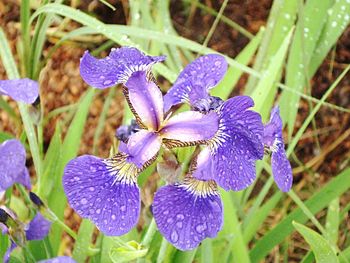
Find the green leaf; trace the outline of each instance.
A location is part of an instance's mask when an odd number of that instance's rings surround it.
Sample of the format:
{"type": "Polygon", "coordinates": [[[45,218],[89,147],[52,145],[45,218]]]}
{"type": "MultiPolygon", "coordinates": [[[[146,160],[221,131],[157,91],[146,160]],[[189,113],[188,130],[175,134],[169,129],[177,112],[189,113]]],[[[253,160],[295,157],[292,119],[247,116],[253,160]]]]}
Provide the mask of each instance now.
{"type": "Polygon", "coordinates": [[[79,228],[77,239],[74,246],[73,255],[73,259],[74,259],[78,262],[85,262],[87,258],[89,255],[89,247],[91,243],[91,240],[93,232],[95,228],[94,224],[90,223],[92,222],[84,218],[79,228]]]}
{"type": "MultiPolygon", "coordinates": [[[[250,252],[250,257],[252,262],[260,262],[271,250],[274,247],[280,243],[289,235],[293,232],[292,222],[297,221],[301,223],[305,223],[308,219],[308,218],[299,207],[285,217],[280,223],[267,233],[258,241],[250,252]]],[[[339,174],[321,189],[305,202],[306,207],[314,214],[315,214],[325,208],[331,201],[340,196],[350,188],[350,169],[346,169],[346,170],[339,174]]]]}
{"type": "Polygon", "coordinates": [[[117,263],[128,262],[145,256],[146,255],[148,250],[143,248],[140,244],[135,241],[128,241],[124,246],[118,247],[114,247],[110,250],[110,254],[109,255],[112,261],[113,262],[117,263]]]}
{"type": "Polygon", "coordinates": [[[252,93],[251,96],[255,102],[255,110],[261,114],[265,121],[267,117],[272,103],[277,91],[277,87],[275,83],[278,79],[280,75],[281,70],[288,48],[292,35],[293,29],[291,29],[278,50],[274,56],[272,56],[269,64],[262,74],[262,78],[258,82],[257,86],[252,93]]]}
{"type": "Polygon", "coordinates": [[[321,263],[339,263],[338,259],[331,246],[326,239],[325,239],[319,234],[313,230],[303,225],[293,221],[293,225],[299,233],[303,236],[306,241],[310,246],[315,256],[316,260],[316,262],[321,263]]]}
{"type": "Polygon", "coordinates": [[[326,226],[325,224],[328,240],[333,244],[337,244],[338,239],[338,235],[340,219],[339,215],[340,211],[339,202],[339,198],[336,198],[329,203],[326,219],[326,226]]]}

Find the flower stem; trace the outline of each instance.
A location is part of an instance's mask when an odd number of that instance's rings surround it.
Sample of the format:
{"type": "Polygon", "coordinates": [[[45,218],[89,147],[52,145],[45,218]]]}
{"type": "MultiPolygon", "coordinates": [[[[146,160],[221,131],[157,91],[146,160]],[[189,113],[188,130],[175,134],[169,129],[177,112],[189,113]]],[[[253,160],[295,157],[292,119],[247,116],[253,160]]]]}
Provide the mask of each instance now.
{"type": "Polygon", "coordinates": [[[164,237],[163,237],[160,249],[159,250],[159,251],[157,259],[157,263],[161,263],[164,262],[165,254],[166,256],[166,251],[168,247],[168,243],[164,237]]]}
{"type": "Polygon", "coordinates": [[[77,235],[74,231],[58,218],[55,219],[57,220],[53,221],[56,223],[66,232],[75,240],[77,240],[77,235]]]}
{"type": "Polygon", "coordinates": [[[154,218],[153,218],[147,231],[144,237],[141,242],[142,245],[146,246],[150,244],[157,230],[156,224],[154,218]]]}

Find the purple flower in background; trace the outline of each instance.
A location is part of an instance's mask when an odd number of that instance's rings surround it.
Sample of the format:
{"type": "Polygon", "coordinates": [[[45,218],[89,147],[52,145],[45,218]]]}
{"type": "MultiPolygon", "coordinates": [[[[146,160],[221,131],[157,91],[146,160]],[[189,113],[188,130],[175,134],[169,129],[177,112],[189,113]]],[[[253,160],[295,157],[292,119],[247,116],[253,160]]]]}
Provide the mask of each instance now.
{"type": "Polygon", "coordinates": [[[271,163],[273,176],[276,183],[280,190],[284,192],[288,192],[291,188],[293,179],[292,173],[292,169],[289,161],[286,155],[285,149],[282,132],[283,126],[281,118],[279,114],[279,110],[278,105],[272,109],[270,116],[270,121],[264,127],[263,141],[264,145],[271,153],[271,163]]]}
{"type": "Polygon", "coordinates": [[[187,177],[183,183],[179,184],[163,186],[155,194],[152,211],[160,233],[172,244],[177,248],[181,250],[191,250],[198,246],[201,241],[207,237],[214,238],[222,227],[223,209],[221,199],[214,181],[202,181],[187,177]]]}
{"type": "Polygon", "coordinates": [[[17,101],[22,102],[29,104],[33,104],[39,95],[39,86],[37,82],[33,80],[25,78],[24,79],[4,80],[0,80],[0,95],[6,95],[17,101]]]}
{"type": "Polygon", "coordinates": [[[0,219],[2,231],[3,234],[8,234],[11,239],[11,244],[4,256],[3,262],[7,263],[9,260],[11,252],[18,246],[24,246],[26,241],[35,240],[41,240],[45,238],[48,234],[50,230],[51,226],[51,222],[47,220],[38,212],[35,217],[27,224],[25,225],[17,220],[14,215],[10,215],[10,213],[7,213],[4,209],[0,208],[0,219]]]}
{"type": "Polygon", "coordinates": [[[15,139],[11,139],[4,142],[0,145],[0,169],[1,173],[0,180],[0,192],[4,191],[10,187],[15,183],[19,183],[23,185],[29,189],[31,188],[30,179],[28,171],[25,165],[26,159],[26,153],[24,148],[20,141],[15,139]]]}
{"type": "Polygon", "coordinates": [[[263,133],[263,126],[260,115],[253,111],[249,110],[254,104],[253,100],[247,96],[239,96],[223,101],[219,98],[210,96],[208,91],[221,80],[227,69],[227,64],[223,56],[212,54],[200,57],[187,66],[182,72],[172,87],[164,97],[166,111],[172,106],[182,102],[189,102],[192,108],[198,111],[216,115],[219,121],[219,128],[214,138],[209,141],[207,146],[202,150],[198,157],[196,170],[192,175],[201,180],[215,180],[220,186],[226,190],[242,190],[251,184],[255,178],[255,161],[263,158],[264,151],[261,141],[263,133]]]}
{"type": "Polygon", "coordinates": [[[137,185],[137,176],[142,170],[155,160],[163,142],[169,147],[192,145],[202,143],[212,138],[218,130],[218,116],[214,113],[204,114],[195,111],[183,112],[175,116],[165,116],[164,111],[163,97],[160,90],[153,80],[149,71],[152,64],[162,61],[165,57],[148,57],[136,49],[126,47],[113,50],[107,58],[98,60],[86,53],[82,59],[80,69],[83,79],[91,85],[96,87],[103,88],[120,83],[125,85],[125,95],[135,117],[138,125],[141,129],[127,138],[126,144],[121,144],[120,151],[115,157],[108,159],[103,159],[88,155],[79,157],[69,162],[65,169],[63,180],[64,188],[70,204],[78,214],[93,221],[101,231],[108,235],[122,235],[129,231],[137,222],[140,211],[140,191],[137,185]]]}
{"type": "Polygon", "coordinates": [[[75,263],[77,262],[70,257],[66,256],[59,256],[61,257],[51,258],[53,259],[42,260],[37,263],[75,263]]]}

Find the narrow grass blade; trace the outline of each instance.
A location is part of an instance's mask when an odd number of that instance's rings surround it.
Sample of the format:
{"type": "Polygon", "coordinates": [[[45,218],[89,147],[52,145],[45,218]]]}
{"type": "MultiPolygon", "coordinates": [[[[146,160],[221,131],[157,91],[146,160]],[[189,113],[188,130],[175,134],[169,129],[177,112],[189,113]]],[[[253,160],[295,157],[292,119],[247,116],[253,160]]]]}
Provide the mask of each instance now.
{"type": "Polygon", "coordinates": [[[269,64],[262,74],[263,77],[258,82],[257,86],[254,90],[251,95],[255,102],[255,107],[254,105],[255,110],[261,114],[264,121],[268,117],[269,111],[272,105],[272,103],[277,91],[277,87],[275,83],[278,79],[280,75],[281,70],[288,48],[291,39],[292,33],[292,29],[285,38],[283,42],[275,55],[271,59],[269,64]]]}
{"type": "Polygon", "coordinates": [[[340,220],[339,214],[340,210],[339,202],[339,198],[336,198],[329,204],[326,219],[326,226],[325,224],[328,239],[331,244],[337,244],[338,239],[338,235],[340,220]]]}
{"type": "Polygon", "coordinates": [[[329,243],[319,234],[313,230],[303,225],[293,221],[293,225],[297,231],[301,234],[310,246],[315,256],[317,262],[320,263],[337,263],[339,262],[337,257],[329,243]]]}
{"type": "Polygon", "coordinates": [[[74,259],[78,262],[85,262],[87,258],[89,255],[89,247],[91,243],[92,234],[95,227],[93,223],[91,223],[91,221],[84,219],[80,225],[78,234],[77,239],[74,246],[73,255],[73,259],[74,259]]]}

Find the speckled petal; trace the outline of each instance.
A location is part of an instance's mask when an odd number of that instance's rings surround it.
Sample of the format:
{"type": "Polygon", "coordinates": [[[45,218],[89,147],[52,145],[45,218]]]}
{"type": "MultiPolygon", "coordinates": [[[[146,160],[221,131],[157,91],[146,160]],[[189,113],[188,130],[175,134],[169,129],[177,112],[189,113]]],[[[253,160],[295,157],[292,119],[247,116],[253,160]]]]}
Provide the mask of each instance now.
{"type": "Polygon", "coordinates": [[[192,104],[197,100],[207,98],[210,89],[218,84],[225,74],[227,70],[227,63],[222,55],[215,54],[207,54],[209,55],[201,56],[185,67],[185,69],[180,74],[175,83],[164,97],[165,111],[168,111],[172,106],[183,102],[188,101],[192,104]]]}
{"type": "Polygon", "coordinates": [[[70,161],[65,168],[63,180],[63,186],[69,202],[73,209],[81,216],[89,219],[94,222],[99,229],[106,235],[122,235],[128,232],[136,225],[140,211],[140,192],[136,182],[136,177],[135,170],[128,163],[124,163],[129,167],[123,166],[123,162],[116,157],[109,159],[102,159],[89,155],[84,155],[70,161]]]}
{"type": "Polygon", "coordinates": [[[218,130],[219,124],[218,115],[214,112],[205,115],[198,112],[192,111],[188,111],[186,112],[182,112],[171,118],[167,121],[165,125],[161,131],[162,137],[167,139],[176,140],[183,142],[193,142],[207,140],[212,139],[218,130]]]}
{"type": "Polygon", "coordinates": [[[29,222],[28,228],[26,231],[26,236],[27,240],[41,240],[45,238],[49,233],[51,226],[51,222],[47,220],[39,213],[36,214],[36,215],[30,223],[29,222]]]}
{"type": "Polygon", "coordinates": [[[145,130],[141,130],[129,137],[127,148],[127,154],[129,155],[127,159],[128,161],[133,163],[139,168],[143,167],[143,165],[157,155],[160,149],[162,141],[160,136],[156,133],[145,130]]]}
{"type": "Polygon", "coordinates": [[[272,152],[271,161],[272,171],[274,179],[276,183],[280,190],[284,192],[288,192],[291,189],[293,180],[292,169],[289,161],[287,157],[285,152],[284,145],[281,141],[277,146],[277,150],[276,152],[272,152]]]}
{"type": "Polygon", "coordinates": [[[160,188],[155,194],[152,211],[160,233],[173,245],[180,250],[190,250],[196,248],[202,240],[208,237],[214,238],[221,229],[222,225],[222,218],[223,212],[222,203],[219,194],[212,194],[201,196],[187,188],[185,185],[169,185],[160,188]]]}
{"type": "Polygon", "coordinates": [[[77,262],[70,257],[66,256],[61,256],[59,257],[58,257],[50,259],[38,261],[38,263],[75,263],[77,262]]]}
{"type": "Polygon", "coordinates": [[[275,138],[283,138],[282,131],[283,125],[282,120],[279,114],[279,107],[277,106],[272,109],[270,116],[270,121],[264,126],[263,141],[264,144],[269,147],[273,146],[274,142],[275,142],[275,138]]]}
{"type": "Polygon", "coordinates": [[[128,90],[128,100],[131,105],[130,106],[135,115],[147,128],[155,131],[159,128],[164,116],[163,115],[163,99],[161,91],[155,83],[147,79],[147,73],[144,71],[139,71],[134,73],[133,73],[125,85],[128,90]]]}
{"type": "Polygon", "coordinates": [[[4,80],[0,80],[0,95],[6,95],[17,101],[29,104],[33,104],[39,95],[39,86],[37,82],[33,80],[25,78],[24,79],[4,80]]]}
{"type": "Polygon", "coordinates": [[[147,71],[152,65],[165,59],[163,56],[157,57],[147,56],[135,48],[127,47],[123,47],[118,49],[112,49],[109,55],[105,58],[101,59],[97,59],[92,56],[86,51],[81,59],[80,68],[80,73],[85,82],[94,87],[102,89],[112,86],[119,83],[126,83],[133,72],[140,71],[147,71]]]}
{"type": "Polygon", "coordinates": [[[4,191],[15,183],[20,183],[30,189],[30,181],[28,172],[25,166],[26,158],[26,153],[24,148],[20,141],[15,139],[11,139],[4,142],[0,145],[0,171],[2,171],[0,177],[1,178],[0,183],[0,191],[4,191]]]}
{"type": "Polygon", "coordinates": [[[241,190],[249,186],[254,180],[256,175],[255,166],[255,160],[262,159],[264,152],[263,145],[261,141],[263,130],[263,125],[259,114],[248,109],[254,105],[252,99],[247,96],[237,96],[226,101],[219,110],[220,120],[220,124],[219,131],[213,142],[211,149],[211,155],[200,154],[197,169],[192,176],[203,180],[214,179],[220,186],[226,190],[241,190]],[[210,161],[212,164],[208,170],[207,166],[210,161]],[[203,160],[212,158],[206,162],[203,160]]]}

